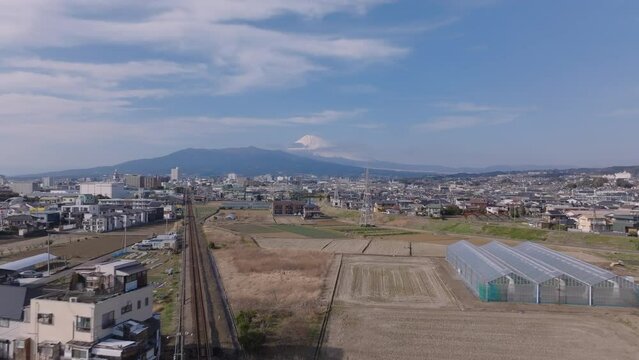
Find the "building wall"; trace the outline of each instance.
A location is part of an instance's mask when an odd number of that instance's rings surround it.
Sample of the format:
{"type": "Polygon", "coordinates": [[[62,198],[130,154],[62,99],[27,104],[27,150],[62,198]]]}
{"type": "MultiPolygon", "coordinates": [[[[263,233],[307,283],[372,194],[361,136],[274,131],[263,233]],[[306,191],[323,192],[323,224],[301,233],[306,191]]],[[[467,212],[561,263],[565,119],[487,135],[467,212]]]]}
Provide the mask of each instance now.
{"type": "Polygon", "coordinates": [[[30,182],[16,182],[9,185],[12,191],[19,194],[26,195],[32,194],[36,189],[36,183],[30,182]]]}
{"type": "Polygon", "coordinates": [[[111,328],[102,329],[102,315],[114,310],[115,320],[115,325],[131,319],[142,322],[152,317],[153,313],[152,309],[153,301],[153,290],[151,286],[145,286],[145,287],[123,294],[115,298],[110,299],[106,301],[95,304],[95,308],[94,312],[96,321],[92,322],[93,330],[96,335],[96,339],[100,339],[111,334],[111,328]],[[124,314],[121,313],[122,308],[127,305],[129,301],[132,307],[131,311],[124,314]],[[140,300],[140,307],[138,310],[137,303],[140,300]],[[146,305],[145,299],[148,299],[148,305],[146,305]]]}
{"type": "Polygon", "coordinates": [[[100,195],[105,196],[111,198],[120,198],[126,196],[126,192],[124,189],[124,185],[120,183],[89,182],[91,183],[80,183],[80,193],[83,194],[100,195]]]}
{"type": "Polygon", "coordinates": [[[33,337],[37,344],[45,341],[52,341],[65,343],[72,340],[90,342],[98,340],[110,335],[113,326],[130,319],[141,321],[149,319],[152,315],[153,292],[151,285],[119,295],[97,303],[75,303],[67,301],[60,301],[45,299],[33,299],[31,303],[31,332],[33,337]],[[91,318],[91,330],[87,332],[76,331],[76,318],[79,316],[91,318]],[[41,324],[37,321],[39,313],[53,313],[53,325],[41,324]],[[114,311],[114,322],[104,329],[102,325],[103,314],[114,311]],[[122,314],[122,308],[131,302],[131,311],[122,314]],[[137,307],[137,301],[140,301],[140,308],[137,307]],[[146,306],[145,298],[149,299],[146,306]]]}

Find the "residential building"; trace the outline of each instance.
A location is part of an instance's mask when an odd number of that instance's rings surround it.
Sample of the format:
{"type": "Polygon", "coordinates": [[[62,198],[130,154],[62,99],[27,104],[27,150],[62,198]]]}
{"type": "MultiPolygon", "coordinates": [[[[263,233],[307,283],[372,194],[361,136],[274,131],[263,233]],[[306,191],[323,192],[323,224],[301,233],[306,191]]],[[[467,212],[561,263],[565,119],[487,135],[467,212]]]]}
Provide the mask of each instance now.
{"type": "Polygon", "coordinates": [[[179,167],[177,167],[171,169],[170,177],[170,181],[179,181],[181,176],[180,172],[179,167]]]}
{"type": "Polygon", "coordinates": [[[120,183],[112,182],[88,182],[80,184],[80,194],[88,194],[96,196],[100,195],[105,197],[112,198],[122,198],[126,197],[127,193],[124,188],[124,184],[120,183]]]}
{"type": "Polygon", "coordinates": [[[612,230],[613,232],[636,235],[639,228],[639,215],[635,214],[619,215],[616,214],[612,216],[612,230]]]}
{"type": "Polygon", "coordinates": [[[38,184],[34,182],[28,181],[25,182],[14,182],[10,184],[9,185],[12,191],[21,195],[29,195],[38,190],[38,184]]]}
{"type": "Polygon", "coordinates": [[[31,359],[145,359],[149,360],[159,358],[160,341],[159,330],[159,317],[152,312],[153,288],[147,284],[147,269],[136,260],[120,260],[84,267],[79,267],[73,276],[68,290],[52,291],[34,298],[26,290],[10,290],[2,287],[2,294],[12,294],[1,298],[0,317],[10,321],[0,320],[0,325],[7,325],[5,332],[0,326],[0,358],[31,359]]]}
{"type": "Polygon", "coordinates": [[[145,176],[139,175],[125,175],[125,185],[129,187],[136,188],[144,188],[144,186],[145,176]]]}

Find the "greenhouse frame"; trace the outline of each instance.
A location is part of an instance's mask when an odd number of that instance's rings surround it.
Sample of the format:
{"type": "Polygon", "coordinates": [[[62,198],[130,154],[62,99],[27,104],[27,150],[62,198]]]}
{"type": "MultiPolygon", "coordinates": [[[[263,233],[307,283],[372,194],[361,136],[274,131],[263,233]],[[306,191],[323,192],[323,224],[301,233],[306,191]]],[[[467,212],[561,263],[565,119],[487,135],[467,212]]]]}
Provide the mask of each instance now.
{"type": "Polygon", "coordinates": [[[474,294],[484,301],[500,301],[513,302],[602,306],[639,306],[639,289],[632,279],[617,275],[611,272],[572,257],[531,242],[522,243],[514,248],[495,241],[479,247],[463,240],[448,246],[446,259],[474,294]]]}
{"type": "Polygon", "coordinates": [[[460,241],[448,246],[446,257],[447,261],[454,267],[461,278],[475,295],[483,301],[502,301],[521,302],[523,298],[529,297],[533,287],[532,281],[514,272],[489,253],[483,251],[466,241],[460,241]]]}

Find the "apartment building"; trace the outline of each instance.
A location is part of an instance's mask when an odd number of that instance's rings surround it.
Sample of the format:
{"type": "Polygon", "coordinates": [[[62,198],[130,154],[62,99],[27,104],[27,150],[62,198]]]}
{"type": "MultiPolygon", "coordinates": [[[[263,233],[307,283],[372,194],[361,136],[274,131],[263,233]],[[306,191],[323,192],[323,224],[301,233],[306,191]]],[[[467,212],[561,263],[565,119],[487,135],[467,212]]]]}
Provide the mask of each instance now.
{"type": "Polygon", "coordinates": [[[76,269],[67,290],[52,291],[29,299],[27,291],[13,290],[11,300],[2,303],[12,311],[0,311],[0,359],[44,360],[83,359],[158,359],[160,347],[159,317],[152,312],[153,290],[147,283],[147,269],[135,260],[119,260],[76,269]]]}

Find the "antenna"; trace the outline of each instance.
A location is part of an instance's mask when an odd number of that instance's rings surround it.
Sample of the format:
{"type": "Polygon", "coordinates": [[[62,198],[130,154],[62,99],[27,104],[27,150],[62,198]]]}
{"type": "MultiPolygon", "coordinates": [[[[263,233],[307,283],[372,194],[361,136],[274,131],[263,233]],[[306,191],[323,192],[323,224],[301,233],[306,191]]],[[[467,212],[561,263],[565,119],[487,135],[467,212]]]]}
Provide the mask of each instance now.
{"type": "Polygon", "coordinates": [[[365,188],[364,195],[363,204],[360,211],[360,219],[359,224],[363,227],[367,227],[374,226],[374,220],[369,182],[369,170],[370,169],[366,168],[365,175],[365,188]]]}

